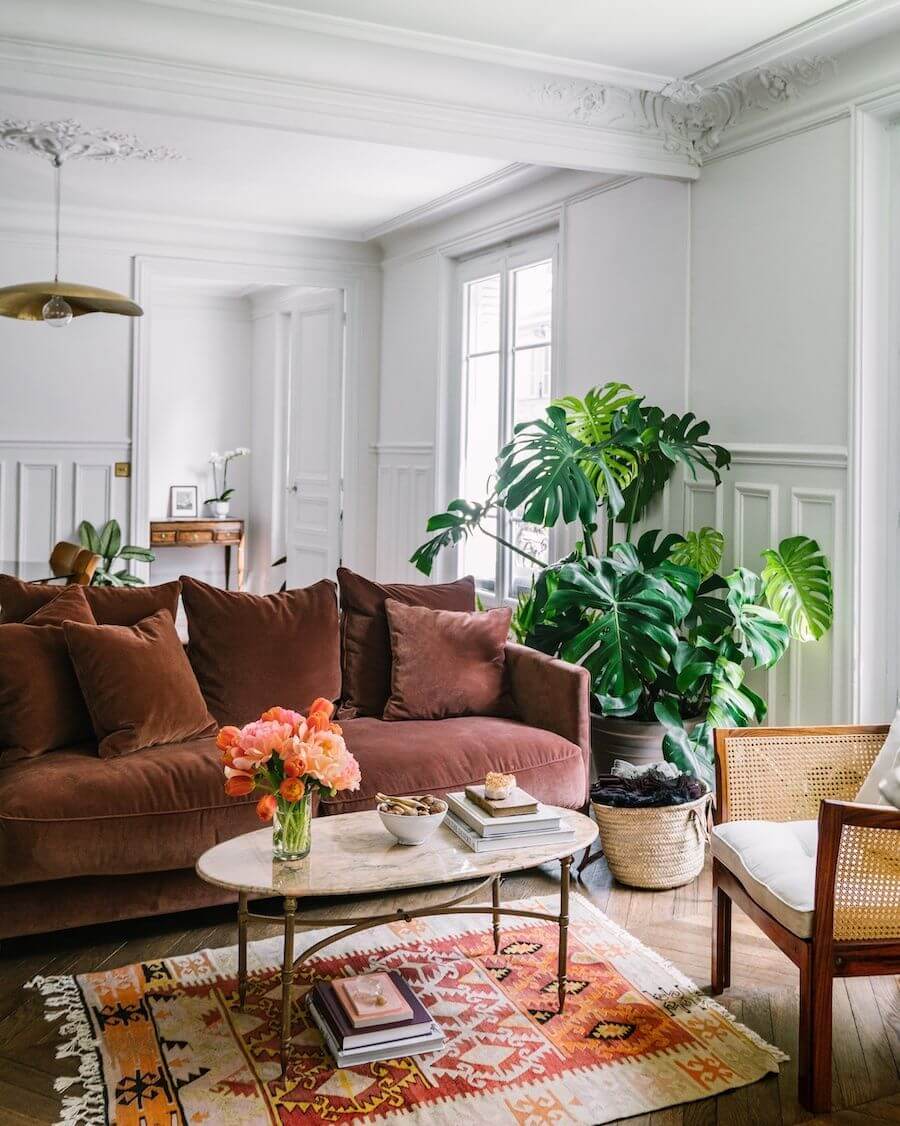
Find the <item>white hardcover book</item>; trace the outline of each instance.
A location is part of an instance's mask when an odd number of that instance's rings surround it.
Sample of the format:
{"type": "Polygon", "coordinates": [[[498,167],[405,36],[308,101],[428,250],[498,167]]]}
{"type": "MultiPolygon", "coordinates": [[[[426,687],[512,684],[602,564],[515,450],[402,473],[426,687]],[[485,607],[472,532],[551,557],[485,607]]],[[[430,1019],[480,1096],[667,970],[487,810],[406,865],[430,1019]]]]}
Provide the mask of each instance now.
{"type": "Polygon", "coordinates": [[[519,834],[513,837],[481,837],[449,810],[443,823],[469,847],[476,852],[490,852],[524,848],[540,845],[549,845],[573,843],[575,839],[575,832],[565,829],[555,832],[543,832],[531,834],[519,834]]]}
{"type": "Polygon", "coordinates": [[[310,1014],[323,1037],[327,1049],[332,1056],[337,1066],[341,1068],[383,1060],[401,1058],[433,1051],[443,1046],[445,1038],[439,1026],[433,1022],[430,1031],[423,1035],[345,1051],[340,1049],[327,1023],[318,1011],[314,1003],[310,1002],[307,1007],[310,1014]]]}
{"type": "Polygon", "coordinates": [[[500,818],[491,817],[466,798],[464,791],[445,794],[450,810],[481,836],[488,837],[513,836],[528,832],[559,831],[562,827],[562,822],[558,814],[554,813],[540,805],[536,814],[519,815],[500,818]]]}

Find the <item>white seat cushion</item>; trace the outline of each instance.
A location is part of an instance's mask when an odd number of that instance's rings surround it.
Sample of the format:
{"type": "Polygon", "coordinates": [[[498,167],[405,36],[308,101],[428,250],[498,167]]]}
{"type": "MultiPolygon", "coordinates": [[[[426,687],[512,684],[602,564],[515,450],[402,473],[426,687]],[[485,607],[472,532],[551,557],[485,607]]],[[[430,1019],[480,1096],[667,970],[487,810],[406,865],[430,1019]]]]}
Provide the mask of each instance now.
{"type": "Polygon", "coordinates": [[[755,902],[797,936],[807,938],[812,934],[817,840],[817,821],[776,822],[756,821],[734,821],[715,826],[712,835],[712,855],[737,878],[755,902]]]}

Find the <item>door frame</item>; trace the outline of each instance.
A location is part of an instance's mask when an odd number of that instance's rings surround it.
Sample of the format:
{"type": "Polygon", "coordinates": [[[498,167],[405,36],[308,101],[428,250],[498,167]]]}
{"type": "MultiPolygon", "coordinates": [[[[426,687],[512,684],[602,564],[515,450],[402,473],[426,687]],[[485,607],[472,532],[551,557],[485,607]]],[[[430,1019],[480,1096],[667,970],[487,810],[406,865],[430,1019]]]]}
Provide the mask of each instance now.
{"type": "Polygon", "coordinates": [[[897,521],[900,510],[900,472],[887,473],[884,467],[892,465],[891,438],[900,422],[897,394],[891,388],[897,377],[897,315],[892,312],[892,289],[897,284],[892,253],[900,217],[892,214],[891,163],[891,125],[900,118],[900,92],[895,91],[859,101],[851,106],[851,233],[849,446],[848,475],[850,555],[850,677],[851,723],[881,721],[894,710],[900,670],[900,655],[895,637],[900,620],[900,600],[895,592],[898,567],[897,521]]]}
{"type": "MultiPolygon", "coordinates": [[[[302,287],[344,291],[345,310],[343,416],[344,512],[342,555],[350,565],[364,573],[374,573],[376,492],[375,453],[378,413],[379,332],[381,275],[378,263],[331,260],[303,262],[285,266],[284,262],[252,264],[138,254],[134,259],[133,289],[136,301],[152,316],[155,290],[189,282],[234,283],[247,288],[281,287],[271,299],[274,307],[284,296],[302,287]]],[[[130,518],[130,540],[139,544],[149,535],[149,478],[147,470],[151,441],[148,412],[151,373],[150,332],[143,318],[134,318],[131,375],[131,421],[132,467],[130,518]]],[[[147,577],[148,566],[140,564],[135,567],[147,577]]],[[[273,432],[281,420],[271,418],[273,432]]]]}

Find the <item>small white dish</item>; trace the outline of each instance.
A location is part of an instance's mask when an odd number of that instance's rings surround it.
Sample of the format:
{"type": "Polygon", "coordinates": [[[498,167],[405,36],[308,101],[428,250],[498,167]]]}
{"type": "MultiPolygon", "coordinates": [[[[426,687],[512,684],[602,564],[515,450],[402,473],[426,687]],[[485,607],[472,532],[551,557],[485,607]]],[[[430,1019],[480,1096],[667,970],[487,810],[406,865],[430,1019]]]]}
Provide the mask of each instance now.
{"type": "Polygon", "coordinates": [[[382,822],[387,830],[400,844],[409,845],[419,845],[433,835],[446,816],[448,809],[445,801],[443,810],[434,814],[410,816],[385,812],[380,804],[377,808],[382,822]]]}

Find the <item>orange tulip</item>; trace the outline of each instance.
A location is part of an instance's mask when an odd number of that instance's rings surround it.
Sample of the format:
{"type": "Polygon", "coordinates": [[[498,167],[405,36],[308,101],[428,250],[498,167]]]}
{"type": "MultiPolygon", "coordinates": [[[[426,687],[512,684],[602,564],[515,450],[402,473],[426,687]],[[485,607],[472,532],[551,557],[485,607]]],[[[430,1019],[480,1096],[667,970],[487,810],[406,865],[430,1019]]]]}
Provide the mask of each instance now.
{"type": "Polygon", "coordinates": [[[329,721],[335,710],[333,702],[321,697],[314,700],[310,706],[307,713],[310,717],[315,713],[324,712],[329,721]]]}
{"type": "Polygon", "coordinates": [[[339,735],[343,735],[343,730],[340,724],[333,722],[329,724],[328,730],[332,733],[339,735]]]}
{"type": "Polygon", "coordinates": [[[330,722],[329,714],[324,711],[316,711],[310,713],[307,720],[308,729],[311,733],[329,730],[330,722]]]}
{"type": "Polygon", "coordinates": [[[284,760],[283,768],[285,778],[290,779],[298,778],[302,771],[302,765],[298,756],[292,755],[284,760]]]}
{"type": "Polygon", "coordinates": [[[217,736],[216,743],[218,748],[224,751],[238,744],[240,740],[241,732],[236,726],[225,726],[220,729],[217,736]]]}
{"type": "Polygon", "coordinates": [[[225,794],[231,797],[241,797],[249,795],[255,789],[255,780],[250,775],[237,773],[233,775],[226,780],[225,787],[225,794]]]}
{"type": "Polygon", "coordinates": [[[261,821],[266,822],[271,821],[276,811],[277,803],[275,796],[271,794],[267,794],[257,803],[256,810],[257,815],[261,821]]]}
{"type": "Polygon", "coordinates": [[[290,802],[298,801],[303,797],[305,790],[305,786],[302,780],[298,778],[285,778],[282,782],[279,789],[281,796],[286,800],[290,802]]]}

